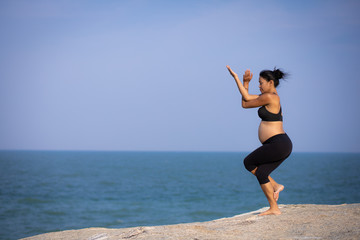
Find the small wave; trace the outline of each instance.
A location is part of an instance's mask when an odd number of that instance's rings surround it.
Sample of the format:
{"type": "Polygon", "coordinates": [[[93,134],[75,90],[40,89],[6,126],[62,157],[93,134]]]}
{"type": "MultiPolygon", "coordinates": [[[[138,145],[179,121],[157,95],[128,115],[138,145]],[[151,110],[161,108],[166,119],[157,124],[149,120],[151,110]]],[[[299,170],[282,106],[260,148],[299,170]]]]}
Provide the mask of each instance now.
{"type": "Polygon", "coordinates": [[[18,200],[18,203],[25,204],[36,204],[49,203],[52,201],[48,200],[41,199],[35,198],[25,198],[18,200]]]}
{"type": "Polygon", "coordinates": [[[116,183],[112,181],[101,181],[100,184],[104,186],[114,186],[118,183],[116,183]]]}
{"type": "Polygon", "coordinates": [[[67,214],[65,212],[59,211],[44,211],[44,213],[52,216],[64,216],[67,214]]]}

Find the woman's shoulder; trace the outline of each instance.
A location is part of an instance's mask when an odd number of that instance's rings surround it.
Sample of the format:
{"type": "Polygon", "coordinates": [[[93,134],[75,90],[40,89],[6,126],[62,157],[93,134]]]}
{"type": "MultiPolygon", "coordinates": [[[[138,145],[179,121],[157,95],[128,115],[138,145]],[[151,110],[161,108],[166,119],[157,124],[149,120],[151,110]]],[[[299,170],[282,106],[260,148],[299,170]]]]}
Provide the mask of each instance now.
{"type": "Polygon", "coordinates": [[[264,93],[259,96],[261,96],[269,102],[269,104],[274,104],[276,105],[280,103],[280,97],[275,93],[264,93]]]}
{"type": "Polygon", "coordinates": [[[278,100],[281,98],[275,93],[263,93],[258,96],[260,96],[264,98],[266,98],[270,100],[278,100]]]}

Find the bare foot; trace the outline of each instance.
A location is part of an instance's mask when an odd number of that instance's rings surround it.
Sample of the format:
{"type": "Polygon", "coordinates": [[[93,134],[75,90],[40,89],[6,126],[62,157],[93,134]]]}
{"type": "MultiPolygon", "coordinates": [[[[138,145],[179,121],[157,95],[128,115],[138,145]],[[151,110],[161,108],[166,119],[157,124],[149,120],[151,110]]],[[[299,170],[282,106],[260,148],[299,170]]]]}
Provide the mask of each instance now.
{"type": "Polygon", "coordinates": [[[270,209],[272,208],[268,209],[268,210],[264,212],[259,214],[258,216],[271,215],[280,215],[281,213],[280,209],[270,209]]]}
{"type": "Polygon", "coordinates": [[[279,193],[284,190],[284,186],[280,184],[279,183],[278,187],[274,193],[274,198],[277,202],[279,198],[279,193]]]}

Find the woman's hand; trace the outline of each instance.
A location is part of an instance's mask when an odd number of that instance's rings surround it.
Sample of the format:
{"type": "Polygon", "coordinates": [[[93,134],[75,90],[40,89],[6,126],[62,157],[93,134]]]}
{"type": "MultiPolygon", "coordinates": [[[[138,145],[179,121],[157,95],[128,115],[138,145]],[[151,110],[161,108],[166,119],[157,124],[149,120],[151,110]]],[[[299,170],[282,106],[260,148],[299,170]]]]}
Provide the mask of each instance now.
{"type": "Polygon", "coordinates": [[[249,101],[259,97],[256,95],[250,95],[248,92],[249,83],[253,76],[253,74],[249,71],[251,70],[246,70],[244,76],[243,75],[244,80],[244,84],[240,81],[237,74],[227,65],[226,67],[235,80],[236,83],[243,98],[243,107],[244,105],[244,101],[249,101]]]}
{"type": "Polygon", "coordinates": [[[232,70],[230,67],[231,66],[226,65],[228,66],[226,66],[228,70],[235,80],[238,80],[238,75],[234,72],[232,70]]]}
{"type": "Polygon", "coordinates": [[[253,72],[252,74],[248,68],[245,72],[245,74],[243,76],[243,82],[250,82],[253,76],[253,72]]]}

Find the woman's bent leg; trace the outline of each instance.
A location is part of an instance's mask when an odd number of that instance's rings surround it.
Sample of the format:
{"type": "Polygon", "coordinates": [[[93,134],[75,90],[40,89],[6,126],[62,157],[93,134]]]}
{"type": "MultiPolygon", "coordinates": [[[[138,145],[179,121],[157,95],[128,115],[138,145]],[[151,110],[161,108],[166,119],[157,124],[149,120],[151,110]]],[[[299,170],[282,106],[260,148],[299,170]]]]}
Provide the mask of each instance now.
{"type": "Polygon", "coordinates": [[[263,191],[268,200],[270,205],[270,209],[260,215],[276,214],[275,215],[282,214],[276,203],[279,197],[279,193],[284,189],[283,185],[279,184],[269,176],[271,172],[277,168],[290,154],[292,149],[292,145],[291,141],[286,134],[281,134],[270,138],[260,147],[248,155],[244,160],[245,168],[256,176],[263,191]]]}

